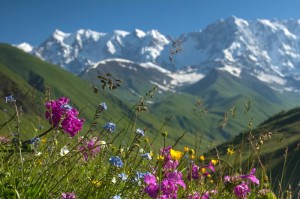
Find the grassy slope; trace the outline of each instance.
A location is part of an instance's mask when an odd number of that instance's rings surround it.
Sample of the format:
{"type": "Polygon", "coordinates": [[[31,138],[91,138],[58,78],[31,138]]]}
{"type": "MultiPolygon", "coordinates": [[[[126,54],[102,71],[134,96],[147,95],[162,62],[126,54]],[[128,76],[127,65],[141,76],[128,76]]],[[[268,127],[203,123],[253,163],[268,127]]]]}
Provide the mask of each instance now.
{"type": "MultiPolygon", "coordinates": [[[[271,138],[265,141],[261,148],[260,152],[262,161],[266,168],[269,175],[272,179],[273,185],[278,191],[278,185],[281,180],[282,172],[284,176],[282,184],[283,190],[287,190],[288,185],[291,184],[295,194],[299,188],[298,184],[300,181],[300,136],[299,132],[300,126],[300,108],[296,108],[289,111],[283,111],[273,116],[261,124],[256,129],[252,131],[252,135],[257,138],[263,133],[270,132],[274,133],[271,138]],[[284,155],[287,149],[287,158],[286,165],[284,168],[285,159],[284,155]]],[[[225,156],[226,148],[231,146],[237,150],[242,147],[242,157],[246,157],[254,151],[248,140],[249,132],[246,133],[241,134],[229,141],[218,146],[217,148],[221,156],[225,156]]],[[[215,154],[214,150],[209,153],[211,154],[215,154]]],[[[251,161],[246,163],[251,165],[251,161]]]]}
{"type": "MultiPolygon", "coordinates": [[[[108,92],[102,93],[97,95],[92,92],[92,87],[86,82],[54,65],[44,62],[39,59],[29,55],[20,50],[5,44],[0,44],[0,60],[1,74],[3,78],[1,78],[1,87],[6,89],[1,90],[2,99],[7,95],[13,93],[19,103],[24,103],[26,115],[24,113],[24,121],[28,121],[33,113],[38,114],[43,118],[44,110],[38,110],[35,112],[31,109],[30,105],[32,101],[32,91],[31,86],[36,87],[35,91],[34,100],[37,106],[42,107],[43,102],[45,95],[44,91],[49,86],[51,90],[51,98],[55,99],[62,96],[65,96],[71,99],[71,103],[80,110],[83,109],[82,117],[86,118],[87,123],[91,120],[99,103],[105,101],[109,107],[109,112],[104,112],[100,120],[101,124],[109,120],[116,122],[123,114],[127,112],[129,106],[125,104],[121,101],[114,97],[108,92]],[[29,90],[30,94],[25,99],[24,96],[29,90]],[[34,80],[39,81],[37,85],[34,80]],[[29,116],[26,117],[28,112],[29,116]],[[8,87],[7,85],[13,85],[8,87]]],[[[1,107],[5,107],[9,106],[2,101],[1,103],[1,107]]],[[[88,125],[85,125],[85,129],[87,129],[88,125]]],[[[33,136],[30,132],[28,136],[33,136]]]]}
{"type": "MultiPolygon", "coordinates": [[[[194,85],[183,90],[181,94],[174,94],[170,93],[165,95],[159,102],[152,105],[153,112],[155,112],[158,117],[162,118],[168,115],[173,115],[173,119],[174,125],[178,128],[182,127],[192,132],[198,136],[203,135],[208,136],[211,140],[213,145],[219,144],[228,139],[248,129],[250,124],[253,129],[262,122],[272,115],[281,111],[295,107],[297,104],[297,96],[289,96],[282,94],[276,92],[263,85],[254,86],[253,80],[249,79],[248,81],[243,82],[243,78],[234,78],[227,73],[215,71],[194,85]],[[202,108],[206,108],[207,112],[199,116],[195,116],[192,110],[196,108],[195,104],[198,98],[203,99],[204,104],[202,108]],[[221,129],[225,113],[227,112],[227,118],[225,126],[221,129]],[[250,100],[250,108],[247,112],[245,105],[250,100]],[[267,97],[263,96],[262,93],[268,93],[267,97]],[[235,107],[235,111],[232,113],[233,107],[235,107]]],[[[194,139],[193,135],[190,139],[194,139]]],[[[196,110],[201,111],[201,108],[196,110]]]]}
{"type": "MultiPolygon", "coordinates": [[[[86,119],[87,123],[83,128],[88,129],[88,124],[93,116],[98,104],[103,101],[107,103],[109,110],[103,113],[99,121],[99,130],[101,130],[101,126],[107,121],[117,122],[135,103],[126,103],[119,94],[113,94],[107,89],[99,94],[94,94],[92,86],[83,80],[73,75],[54,65],[44,62],[37,58],[29,55],[18,49],[5,44],[0,44],[0,59],[1,75],[0,85],[3,89],[0,91],[0,95],[4,100],[6,95],[13,94],[16,98],[18,103],[23,103],[25,113],[22,118],[23,124],[21,130],[25,132],[23,135],[26,140],[34,134],[33,128],[38,126],[39,117],[44,118],[43,100],[45,99],[45,89],[50,86],[51,90],[51,98],[55,99],[61,96],[65,96],[71,99],[71,103],[80,110],[83,109],[82,117],[86,119]],[[32,98],[33,94],[32,85],[36,88],[34,91],[34,99],[32,98]],[[32,109],[32,104],[35,104],[36,108],[32,109]],[[29,93],[25,98],[24,96],[29,91],[29,93]],[[13,86],[6,86],[11,84],[13,86]],[[115,95],[119,96],[118,99],[115,95]]],[[[151,110],[148,112],[141,112],[136,120],[138,124],[132,123],[130,125],[130,120],[134,114],[134,110],[130,112],[130,116],[125,118],[118,126],[118,130],[125,128],[134,129],[148,127],[148,133],[150,137],[154,137],[158,133],[160,129],[169,131],[170,145],[183,133],[183,130],[178,129],[170,123],[163,126],[164,122],[161,117],[157,117],[151,110]]],[[[6,108],[10,110],[10,114],[14,114],[9,105],[3,102],[0,102],[1,109],[6,108]]],[[[194,141],[190,142],[187,135],[180,145],[182,147],[184,143],[188,145],[194,144],[194,141]]],[[[0,129],[0,134],[7,134],[8,128],[0,129]]],[[[160,135],[156,141],[157,145],[163,141],[160,135]]],[[[0,119],[0,124],[6,120],[2,113],[0,119]]],[[[47,121],[42,119],[42,125],[47,126],[47,121]]],[[[125,135],[121,139],[126,141],[125,137],[130,135],[125,135]]],[[[140,100],[137,97],[136,101],[140,100]]],[[[113,92],[118,92],[118,90],[113,92]]]]}
{"type": "MultiPolygon", "coordinates": [[[[289,109],[295,107],[298,98],[295,96],[288,96],[278,93],[264,85],[257,82],[253,77],[244,75],[242,78],[235,78],[227,73],[215,70],[208,75],[196,84],[182,90],[181,94],[164,92],[163,94],[156,94],[156,98],[149,104],[150,112],[154,114],[156,118],[162,121],[166,118],[172,116],[170,125],[175,129],[179,129],[179,131],[186,131],[191,132],[189,136],[185,138],[189,143],[193,143],[196,137],[205,136],[205,145],[208,146],[207,138],[215,145],[220,143],[236,135],[240,132],[248,129],[248,125],[251,121],[252,126],[255,127],[260,123],[270,116],[282,110],[289,109]],[[201,108],[207,108],[207,113],[196,116],[192,113],[198,98],[202,98],[205,106],[201,108]],[[228,112],[228,121],[224,128],[220,128],[225,112],[228,112]],[[251,104],[250,111],[244,114],[245,105],[249,100],[251,104]],[[230,109],[235,105],[236,111],[234,115],[230,114],[230,109]]],[[[158,82],[166,77],[162,76],[154,70],[143,68],[136,64],[130,63],[130,64],[111,61],[105,64],[101,64],[95,69],[90,69],[89,72],[81,74],[82,78],[91,81],[97,85],[97,79],[95,74],[105,74],[109,72],[123,80],[123,87],[117,95],[122,96],[123,100],[130,101],[151,89],[153,86],[150,81],[158,82]],[[133,89],[136,92],[132,93],[133,89]]],[[[147,121],[151,121],[151,117],[147,117],[147,121]]],[[[174,135],[179,133],[171,130],[174,135]]]]}

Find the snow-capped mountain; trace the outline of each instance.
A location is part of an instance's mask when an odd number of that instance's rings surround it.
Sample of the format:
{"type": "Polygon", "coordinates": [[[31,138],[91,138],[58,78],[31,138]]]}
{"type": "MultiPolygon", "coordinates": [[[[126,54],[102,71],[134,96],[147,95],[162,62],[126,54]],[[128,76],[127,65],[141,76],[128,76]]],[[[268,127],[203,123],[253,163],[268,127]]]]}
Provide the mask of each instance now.
{"type": "Polygon", "coordinates": [[[61,66],[67,70],[76,73],[83,71],[86,67],[108,58],[122,58],[138,62],[155,62],[160,53],[169,42],[167,38],[154,29],[146,33],[137,29],[130,33],[125,31],[117,30],[112,33],[99,33],[94,31],[81,29],[73,33],[65,33],[59,30],[55,30],[53,34],[43,43],[32,51],[33,54],[47,61],[61,66]]]}
{"type": "MultiPolygon", "coordinates": [[[[300,90],[300,20],[273,20],[259,19],[252,21],[248,21],[231,16],[224,20],[219,20],[200,31],[182,34],[179,38],[173,38],[160,34],[157,30],[153,30],[146,32],[137,29],[131,32],[122,31],[118,30],[111,33],[100,33],[89,30],[79,30],[73,33],[67,33],[57,30],[44,42],[40,45],[27,51],[49,62],[59,65],[69,71],[77,74],[83,71],[87,68],[107,59],[125,59],[135,63],[150,63],[166,69],[176,71],[175,74],[182,74],[181,70],[188,68],[193,68],[199,75],[205,75],[213,68],[220,70],[226,71],[235,76],[242,78],[243,74],[251,75],[275,89],[296,90],[300,90]],[[173,41],[179,39],[182,43],[181,47],[182,51],[174,56],[171,53],[173,41]]],[[[179,75],[175,76],[173,81],[184,77],[179,75]]]]}
{"type": "Polygon", "coordinates": [[[17,46],[17,47],[25,52],[30,53],[32,52],[34,47],[29,44],[25,42],[22,43],[18,45],[17,46]]]}

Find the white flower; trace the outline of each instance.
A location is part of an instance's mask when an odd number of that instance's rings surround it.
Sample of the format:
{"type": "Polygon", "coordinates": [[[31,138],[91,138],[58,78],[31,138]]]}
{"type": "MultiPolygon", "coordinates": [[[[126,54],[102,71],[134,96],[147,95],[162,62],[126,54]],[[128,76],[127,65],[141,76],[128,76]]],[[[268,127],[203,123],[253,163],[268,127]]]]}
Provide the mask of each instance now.
{"type": "Polygon", "coordinates": [[[139,151],[139,153],[143,154],[144,153],[144,149],[142,148],[140,148],[139,151]]]}
{"type": "Polygon", "coordinates": [[[69,153],[69,151],[67,147],[68,146],[65,146],[61,148],[60,152],[60,156],[64,156],[69,153]]]}
{"type": "Polygon", "coordinates": [[[112,178],[112,182],[114,185],[117,181],[115,177],[112,178]]]}
{"type": "Polygon", "coordinates": [[[98,144],[99,144],[101,149],[105,148],[106,146],[107,148],[107,143],[104,141],[99,141],[98,144]]]}
{"type": "Polygon", "coordinates": [[[38,157],[42,155],[42,153],[40,152],[36,152],[35,155],[36,156],[38,157]]]}

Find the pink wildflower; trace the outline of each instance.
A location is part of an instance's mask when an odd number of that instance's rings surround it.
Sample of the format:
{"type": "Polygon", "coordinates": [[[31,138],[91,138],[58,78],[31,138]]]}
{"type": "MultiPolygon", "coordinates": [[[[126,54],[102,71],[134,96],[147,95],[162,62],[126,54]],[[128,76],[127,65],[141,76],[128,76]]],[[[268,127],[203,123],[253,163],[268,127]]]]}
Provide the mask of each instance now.
{"type": "Polygon", "coordinates": [[[83,143],[84,144],[77,149],[83,154],[85,162],[86,161],[87,161],[89,157],[94,157],[99,153],[101,148],[100,145],[99,140],[98,142],[96,137],[93,137],[95,138],[91,138],[88,142],[87,140],[83,143]]]}
{"type": "Polygon", "coordinates": [[[146,174],[144,177],[144,181],[148,186],[143,190],[150,196],[148,197],[155,198],[156,198],[158,194],[159,188],[158,184],[157,183],[156,177],[154,175],[150,174],[146,174]]]}
{"type": "Polygon", "coordinates": [[[248,194],[250,191],[250,189],[246,183],[242,182],[242,183],[236,186],[235,185],[234,191],[235,195],[240,199],[246,199],[248,194]]]}
{"type": "Polygon", "coordinates": [[[143,190],[152,198],[157,198],[158,193],[160,193],[159,198],[160,199],[168,199],[170,198],[175,199],[177,198],[177,194],[179,187],[185,188],[186,186],[182,178],[182,173],[176,170],[176,169],[178,165],[178,161],[176,160],[172,160],[170,155],[170,151],[171,147],[170,146],[163,149],[161,149],[161,154],[164,158],[163,164],[162,167],[163,171],[162,176],[161,183],[158,183],[154,174],[148,174],[144,176],[144,181],[148,186],[143,190]]]}
{"type": "Polygon", "coordinates": [[[83,123],[85,119],[78,119],[77,117],[79,113],[78,113],[77,109],[73,108],[67,104],[71,101],[68,98],[62,97],[60,99],[56,100],[52,100],[48,102],[46,102],[45,106],[47,109],[45,115],[49,122],[53,127],[58,127],[61,121],[61,127],[63,128],[65,132],[69,133],[71,137],[75,136],[82,128],[83,123]]]}
{"type": "Polygon", "coordinates": [[[195,180],[199,179],[199,167],[195,164],[193,163],[191,167],[192,167],[191,171],[188,172],[188,179],[190,180],[192,176],[192,179],[196,179],[195,180]]]}
{"type": "Polygon", "coordinates": [[[248,175],[240,175],[239,177],[243,179],[248,179],[252,181],[253,183],[258,184],[259,184],[259,181],[254,174],[255,174],[256,170],[256,168],[253,168],[248,175]]]}

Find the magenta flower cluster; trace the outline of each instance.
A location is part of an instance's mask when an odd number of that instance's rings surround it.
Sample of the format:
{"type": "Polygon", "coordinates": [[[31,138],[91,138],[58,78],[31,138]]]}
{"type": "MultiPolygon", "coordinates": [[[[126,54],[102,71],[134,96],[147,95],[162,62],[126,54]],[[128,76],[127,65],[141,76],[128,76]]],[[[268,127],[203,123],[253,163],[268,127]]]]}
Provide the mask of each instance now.
{"type": "Polygon", "coordinates": [[[152,174],[146,174],[144,177],[144,181],[147,185],[144,190],[148,195],[148,196],[152,198],[163,199],[167,199],[169,198],[176,199],[179,188],[179,187],[186,188],[186,186],[182,178],[183,176],[181,172],[176,170],[176,169],[178,165],[178,161],[176,160],[172,160],[171,158],[170,151],[171,147],[169,145],[169,147],[162,149],[161,150],[161,154],[164,158],[162,169],[161,179],[160,183],[156,180],[156,174],[155,170],[152,174]]]}
{"type": "Polygon", "coordinates": [[[54,127],[58,127],[60,125],[63,130],[67,133],[69,133],[71,137],[75,136],[82,128],[83,122],[84,124],[84,119],[81,119],[77,118],[77,117],[79,113],[76,108],[72,107],[68,104],[70,101],[69,99],[65,97],[61,97],[60,99],[56,100],[52,100],[48,102],[46,102],[45,106],[47,109],[45,115],[50,124],[54,127]]]}
{"type": "Polygon", "coordinates": [[[254,167],[250,172],[250,173],[246,175],[242,175],[236,176],[238,175],[230,176],[225,176],[224,179],[224,184],[228,186],[226,187],[234,187],[233,190],[234,194],[240,199],[246,199],[248,195],[251,191],[249,185],[251,181],[252,182],[258,185],[260,183],[256,176],[255,175],[256,170],[254,167]],[[246,182],[244,181],[247,180],[246,182]],[[250,182],[249,181],[250,179],[250,182]]]}
{"type": "Polygon", "coordinates": [[[89,157],[92,158],[93,158],[99,153],[101,149],[100,145],[100,141],[97,140],[97,137],[94,137],[89,140],[87,140],[83,141],[81,146],[78,147],[78,151],[80,151],[81,152],[83,156],[85,161],[87,161],[89,157]]]}

